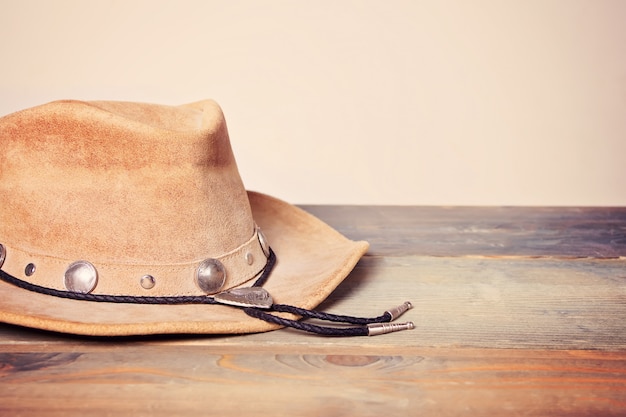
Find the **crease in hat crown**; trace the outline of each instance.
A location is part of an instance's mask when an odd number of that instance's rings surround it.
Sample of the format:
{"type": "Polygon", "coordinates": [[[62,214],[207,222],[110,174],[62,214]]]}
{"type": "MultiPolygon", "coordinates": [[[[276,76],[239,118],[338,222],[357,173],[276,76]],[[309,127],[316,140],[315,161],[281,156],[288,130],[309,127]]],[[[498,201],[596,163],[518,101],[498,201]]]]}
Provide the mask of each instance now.
{"type": "Polygon", "coordinates": [[[250,239],[255,230],[247,195],[235,163],[222,110],[215,102],[208,100],[176,107],[137,103],[58,101],[5,116],[0,128],[3,151],[0,155],[0,199],[7,207],[0,212],[0,241],[24,251],[54,257],[123,264],[176,264],[220,256],[234,250],[250,239]]]}

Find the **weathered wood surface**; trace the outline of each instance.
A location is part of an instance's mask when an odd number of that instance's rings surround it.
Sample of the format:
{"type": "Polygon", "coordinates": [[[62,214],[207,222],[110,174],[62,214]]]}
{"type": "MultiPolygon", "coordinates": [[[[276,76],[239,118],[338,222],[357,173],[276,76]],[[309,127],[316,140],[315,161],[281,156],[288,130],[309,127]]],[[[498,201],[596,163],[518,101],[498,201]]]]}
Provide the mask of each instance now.
{"type": "Polygon", "coordinates": [[[564,257],[618,258],[626,256],[626,208],[558,208],[502,207],[423,207],[335,206],[330,209],[326,206],[306,206],[307,210],[317,215],[352,238],[367,240],[372,244],[370,255],[399,256],[408,255],[453,256],[474,255],[487,256],[564,257]]]}
{"type": "Polygon", "coordinates": [[[140,416],[206,415],[235,416],[260,415],[363,416],[406,415],[593,415],[623,415],[626,366],[624,355],[590,351],[555,352],[516,350],[433,349],[417,350],[387,348],[374,352],[324,348],[298,349],[262,347],[258,350],[209,346],[140,346],[90,346],[79,351],[2,353],[0,412],[3,416],[34,415],[65,416],[69,415],[140,416]]]}
{"type": "Polygon", "coordinates": [[[373,246],[354,271],[321,307],[330,312],[375,315],[408,299],[416,306],[404,317],[416,323],[416,330],[369,338],[323,338],[286,330],[254,335],[198,337],[194,336],[100,339],[66,336],[0,324],[0,416],[71,415],[222,415],[438,415],[626,415],[626,209],[592,208],[471,208],[308,206],[310,210],[352,238],[369,240],[373,246]]]}

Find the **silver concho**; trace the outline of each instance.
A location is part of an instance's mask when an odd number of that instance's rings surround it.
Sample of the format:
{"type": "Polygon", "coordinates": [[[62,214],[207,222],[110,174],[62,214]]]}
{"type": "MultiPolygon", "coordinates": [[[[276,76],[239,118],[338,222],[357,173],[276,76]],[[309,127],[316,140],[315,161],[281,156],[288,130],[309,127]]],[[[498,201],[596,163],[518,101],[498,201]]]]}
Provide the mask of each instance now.
{"type": "Polygon", "coordinates": [[[156,282],[155,278],[151,275],[145,275],[141,277],[140,282],[141,287],[145,289],[151,289],[155,286],[156,282]]]}
{"type": "Polygon", "coordinates": [[[203,261],[198,267],[196,271],[196,283],[201,290],[208,294],[213,294],[219,291],[225,283],[226,277],[226,271],[222,263],[216,259],[210,258],[203,261]]]}
{"type": "Polygon", "coordinates": [[[4,246],[5,245],[0,244],[0,268],[1,268],[6,258],[6,250],[4,246]]]}
{"type": "Polygon", "coordinates": [[[257,233],[258,239],[264,254],[265,254],[266,258],[270,256],[270,247],[268,242],[264,234],[263,233],[260,228],[257,228],[257,233]]]}
{"type": "Polygon", "coordinates": [[[80,260],[82,261],[77,261],[69,265],[65,272],[64,283],[67,290],[79,293],[90,293],[96,286],[98,277],[96,268],[88,261],[80,260]]]}
{"type": "Polygon", "coordinates": [[[31,276],[35,273],[36,269],[36,265],[32,263],[28,263],[30,264],[27,264],[24,271],[25,275],[30,277],[31,276]]]}

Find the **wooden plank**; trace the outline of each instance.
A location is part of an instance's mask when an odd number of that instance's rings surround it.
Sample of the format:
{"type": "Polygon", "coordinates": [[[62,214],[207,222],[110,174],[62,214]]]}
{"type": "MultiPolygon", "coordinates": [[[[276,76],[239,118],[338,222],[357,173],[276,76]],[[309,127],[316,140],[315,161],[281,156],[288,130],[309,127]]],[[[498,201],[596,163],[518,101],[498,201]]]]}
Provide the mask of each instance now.
{"type": "Polygon", "coordinates": [[[296,352],[276,346],[271,351],[246,349],[229,352],[203,347],[172,348],[141,346],[141,349],[128,346],[91,352],[0,354],[0,415],[40,416],[95,415],[131,415],[135,416],[208,415],[232,416],[251,415],[360,415],[369,416],[392,415],[449,416],[472,413],[479,415],[619,415],[626,410],[626,357],[611,353],[591,352],[448,349],[399,350],[393,354],[384,355],[364,352],[296,352]]]}
{"type": "MultiPolygon", "coordinates": [[[[406,316],[418,324],[419,339],[410,341],[416,346],[444,346],[459,345],[515,348],[520,342],[522,346],[576,349],[611,349],[623,347],[625,260],[615,256],[623,250],[623,235],[626,228],[626,209],[457,208],[443,209],[416,207],[343,207],[313,206],[313,210],[324,219],[340,223],[337,227],[352,232],[354,238],[371,238],[373,250],[322,307],[330,311],[349,314],[374,315],[407,299],[414,302],[417,308],[406,316]],[[544,246],[545,252],[539,250],[540,239],[528,230],[535,230],[539,235],[560,233],[568,237],[544,246]],[[596,244],[597,255],[588,260],[578,258],[587,253],[583,237],[596,244]],[[501,239],[516,243],[495,246],[490,235],[502,235],[501,239]],[[569,332],[558,340],[548,340],[555,329],[569,332]],[[536,337],[527,331],[519,333],[523,319],[531,325],[536,337]],[[450,255],[434,257],[445,246],[450,255]],[[472,230],[471,234],[482,238],[467,238],[462,230],[472,230]],[[421,230],[436,237],[430,240],[422,238],[421,230]],[[573,230],[579,230],[579,238],[571,240],[573,230]],[[564,290],[568,290],[566,299],[560,296],[564,290]],[[414,256],[427,251],[429,256],[414,256]],[[528,229],[519,224],[533,224],[528,229]]],[[[0,325],[0,341],[20,343],[42,340],[65,340],[64,337],[0,325]]],[[[255,343],[282,338],[299,344],[300,336],[291,331],[259,336],[255,343]]],[[[244,339],[237,338],[238,343],[246,343],[244,339]]]]}
{"type": "Polygon", "coordinates": [[[585,208],[489,207],[424,207],[402,206],[322,206],[308,205],[303,208],[327,222],[351,238],[369,241],[371,245],[370,254],[391,256],[406,255],[455,256],[469,255],[498,256],[619,258],[626,256],[626,208],[585,208]]]}
{"type": "MultiPolygon", "coordinates": [[[[567,260],[551,259],[499,258],[375,257],[367,256],[359,263],[354,271],[320,307],[324,311],[365,316],[378,316],[386,309],[408,300],[416,306],[399,320],[412,320],[416,325],[416,330],[369,338],[323,338],[285,329],[277,332],[245,336],[162,338],[156,339],[213,345],[250,347],[286,345],[296,348],[303,346],[349,346],[361,349],[371,346],[451,347],[557,349],[626,349],[626,261],[585,259],[567,260]]],[[[1,326],[0,344],[25,344],[32,343],[61,344],[88,339],[30,331],[9,326],[1,326]]]]}
{"type": "Polygon", "coordinates": [[[327,303],[328,308],[334,310],[334,300],[339,300],[341,310],[364,314],[370,305],[393,305],[393,299],[401,301],[403,295],[416,307],[403,317],[415,321],[417,331],[403,333],[400,338],[411,338],[408,342],[411,346],[558,349],[626,349],[626,260],[578,260],[505,258],[368,257],[356,268],[355,273],[344,283],[327,303]]]}

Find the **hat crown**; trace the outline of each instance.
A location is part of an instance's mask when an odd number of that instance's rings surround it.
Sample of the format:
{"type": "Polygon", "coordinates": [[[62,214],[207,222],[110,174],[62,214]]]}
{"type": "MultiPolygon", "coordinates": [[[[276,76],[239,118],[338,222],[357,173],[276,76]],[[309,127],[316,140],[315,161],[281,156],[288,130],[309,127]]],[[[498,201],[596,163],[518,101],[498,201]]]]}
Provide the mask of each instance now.
{"type": "Polygon", "coordinates": [[[139,103],[58,101],[2,117],[0,121],[0,202],[0,241],[32,252],[53,256],[109,262],[175,264],[223,254],[239,246],[253,235],[254,225],[248,199],[234,159],[222,110],[211,100],[174,107],[139,103]]]}

